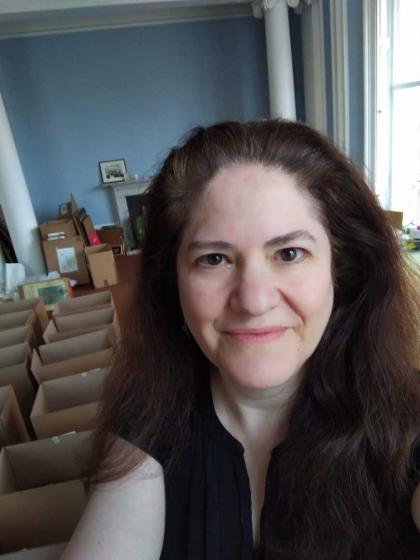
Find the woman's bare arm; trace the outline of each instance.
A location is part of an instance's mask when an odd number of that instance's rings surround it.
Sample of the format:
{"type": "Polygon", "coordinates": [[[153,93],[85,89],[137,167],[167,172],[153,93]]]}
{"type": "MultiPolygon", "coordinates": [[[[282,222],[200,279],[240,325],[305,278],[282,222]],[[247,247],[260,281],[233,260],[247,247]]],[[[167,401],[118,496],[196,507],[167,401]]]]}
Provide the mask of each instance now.
{"type": "Polygon", "coordinates": [[[417,486],[412,498],[411,507],[412,516],[415,524],[420,533],[420,482],[417,486]]]}
{"type": "MultiPolygon", "coordinates": [[[[80,522],[60,560],[78,560],[85,558],[92,560],[114,560],[119,557],[128,560],[159,560],[163,542],[165,518],[165,496],[163,471],[159,463],[139,450],[135,450],[145,458],[143,463],[121,479],[107,483],[96,485],[80,522]]],[[[132,445],[121,440],[120,445],[132,445]]]]}

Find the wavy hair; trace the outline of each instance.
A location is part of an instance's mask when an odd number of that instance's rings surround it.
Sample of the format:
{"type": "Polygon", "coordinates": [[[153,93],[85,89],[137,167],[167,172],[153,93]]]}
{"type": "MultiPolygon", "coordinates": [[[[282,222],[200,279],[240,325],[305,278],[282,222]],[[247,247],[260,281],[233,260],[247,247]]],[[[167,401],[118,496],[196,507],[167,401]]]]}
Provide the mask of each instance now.
{"type": "Polygon", "coordinates": [[[96,481],[111,480],[123,475],[137,462],[128,457],[110,462],[113,440],[110,434],[120,434],[153,456],[158,445],[169,449],[164,467],[169,469],[183,443],[206,359],[191,338],[185,336],[177,289],[176,254],[194,205],[211,178],[221,169],[243,162],[284,169],[317,201],[332,248],[334,284],[334,304],[330,320],[316,350],[306,363],[304,379],[298,390],[291,413],[289,433],[274,462],[277,483],[272,490],[277,496],[269,516],[266,546],[276,560],[316,560],[385,559],[387,550],[396,550],[393,560],[415,558],[418,534],[410,515],[410,500],[416,483],[413,453],[420,424],[419,347],[420,307],[416,272],[407,265],[397,237],[361,172],[325,137],[304,124],[279,120],[268,120],[245,123],[229,122],[194,129],[180,146],[172,149],[149,188],[138,288],[131,309],[130,325],[106,386],[96,438],[96,481]]]}

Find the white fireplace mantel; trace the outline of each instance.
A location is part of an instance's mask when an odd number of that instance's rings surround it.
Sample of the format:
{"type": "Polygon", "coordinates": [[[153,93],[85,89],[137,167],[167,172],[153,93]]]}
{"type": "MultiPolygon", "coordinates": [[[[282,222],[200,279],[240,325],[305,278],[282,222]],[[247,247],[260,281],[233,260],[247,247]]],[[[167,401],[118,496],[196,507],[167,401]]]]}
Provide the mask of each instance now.
{"type": "Polygon", "coordinates": [[[112,191],[112,195],[115,213],[116,218],[119,224],[123,227],[126,245],[127,249],[130,250],[134,249],[136,245],[131,225],[127,201],[127,197],[144,194],[151,182],[151,178],[146,178],[136,181],[122,182],[103,185],[112,191]]]}

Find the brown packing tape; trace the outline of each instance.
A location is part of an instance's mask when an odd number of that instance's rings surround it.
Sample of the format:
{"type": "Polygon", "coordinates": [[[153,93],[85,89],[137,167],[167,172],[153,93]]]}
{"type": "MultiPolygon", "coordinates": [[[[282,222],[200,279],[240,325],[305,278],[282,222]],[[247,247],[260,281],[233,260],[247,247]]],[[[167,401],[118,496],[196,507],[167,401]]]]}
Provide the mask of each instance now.
{"type": "Polygon", "coordinates": [[[95,425],[98,402],[100,400],[104,381],[108,372],[107,368],[93,371],[45,382],[40,385],[31,414],[31,419],[34,430],[38,438],[44,438],[72,431],[80,431],[93,429],[95,425]]]}
{"type": "Polygon", "coordinates": [[[24,547],[34,547],[66,541],[70,539],[78,523],[86,505],[86,496],[83,483],[79,479],[62,483],[54,484],[41,488],[36,488],[0,496],[0,517],[3,521],[0,525],[0,542],[4,551],[11,551],[18,550],[24,547]]]}
{"type": "Polygon", "coordinates": [[[10,385],[4,387],[0,387],[0,448],[4,446],[25,442],[30,440],[29,434],[25,426],[22,414],[15,395],[13,387],[10,385]]]}

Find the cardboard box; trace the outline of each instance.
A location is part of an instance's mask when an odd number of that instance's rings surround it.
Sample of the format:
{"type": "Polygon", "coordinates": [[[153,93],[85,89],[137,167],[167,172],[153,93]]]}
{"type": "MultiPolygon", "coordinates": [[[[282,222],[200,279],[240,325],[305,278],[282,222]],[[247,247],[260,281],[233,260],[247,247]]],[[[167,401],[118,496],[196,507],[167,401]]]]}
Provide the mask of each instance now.
{"type": "Polygon", "coordinates": [[[125,248],[124,235],[123,228],[119,226],[105,226],[97,231],[98,237],[102,243],[106,243],[110,245],[114,254],[119,255],[125,255],[125,248]]]}
{"type": "Polygon", "coordinates": [[[1,308],[0,310],[0,330],[8,330],[12,328],[26,326],[31,326],[35,323],[36,319],[34,312],[31,310],[15,311],[17,312],[1,314],[1,308]]]}
{"type": "Polygon", "coordinates": [[[83,432],[5,447],[0,454],[0,539],[4,553],[28,547],[35,547],[65,542],[69,540],[80,518],[86,504],[84,485],[80,479],[87,475],[88,460],[90,456],[90,432],[83,432]]]}
{"type": "Polygon", "coordinates": [[[105,368],[109,366],[112,358],[115,339],[107,330],[101,330],[74,337],[40,346],[39,351],[33,350],[31,369],[39,383],[46,381],[80,373],[97,368],[105,368]]]}
{"type": "Polygon", "coordinates": [[[0,448],[5,446],[23,442],[30,441],[30,437],[25,425],[21,411],[17,401],[13,387],[9,384],[8,386],[0,387],[0,448]]]}
{"type": "Polygon", "coordinates": [[[67,278],[56,278],[58,279],[45,280],[34,282],[28,282],[18,286],[18,290],[19,294],[22,299],[37,298],[41,298],[47,311],[52,309],[57,302],[71,297],[72,291],[70,283],[67,278]]]}
{"type": "Polygon", "coordinates": [[[102,244],[84,248],[90,273],[94,287],[97,288],[107,287],[118,283],[118,275],[114,255],[110,245],[106,244],[102,244]]]}
{"type": "Polygon", "coordinates": [[[74,431],[83,431],[93,429],[95,425],[99,401],[101,397],[103,384],[109,369],[99,369],[41,383],[36,396],[31,415],[32,424],[36,435],[39,439],[74,431]]]}
{"type": "Polygon", "coordinates": [[[39,225],[39,229],[42,240],[47,240],[50,236],[54,236],[71,237],[78,235],[77,234],[72,218],[64,218],[62,219],[53,220],[45,222],[39,225]]]}
{"type": "Polygon", "coordinates": [[[42,245],[48,271],[58,271],[62,276],[76,280],[78,284],[86,284],[90,282],[84,251],[84,244],[81,236],[76,236],[61,239],[46,241],[42,241],[42,245]]]}
{"type": "Polygon", "coordinates": [[[16,552],[0,555],[0,560],[59,560],[65,549],[68,543],[62,543],[47,546],[21,550],[16,552]]]}
{"type": "Polygon", "coordinates": [[[95,309],[81,313],[77,313],[66,315],[59,315],[54,318],[54,321],[50,321],[43,335],[45,342],[48,343],[69,338],[98,330],[108,330],[115,335],[118,340],[120,336],[120,331],[116,313],[114,307],[109,307],[101,309],[95,309]]]}
{"type": "Polygon", "coordinates": [[[35,396],[35,385],[30,375],[30,349],[27,343],[22,343],[0,349],[0,386],[12,385],[27,427],[31,425],[29,419],[35,396]]]}
{"type": "MultiPolygon", "coordinates": [[[[48,315],[43,300],[38,297],[33,297],[22,300],[0,304],[0,323],[1,321],[1,316],[7,315],[13,313],[31,310],[35,313],[35,317],[31,317],[31,321],[30,325],[34,331],[38,344],[42,344],[42,335],[48,324],[48,315]]],[[[16,324],[10,326],[23,326],[23,322],[22,324],[16,324]]],[[[3,321],[7,321],[6,317],[3,321]]],[[[1,330],[4,327],[0,327],[1,330]]]]}
{"type": "Polygon", "coordinates": [[[73,313],[78,313],[90,310],[107,308],[114,305],[111,291],[104,291],[102,292],[94,293],[82,296],[76,297],[57,303],[53,310],[52,315],[54,319],[59,315],[65,315],[73,313]]]}
{"type": "Polygon", "coordinates": [[[16,327],[9,329],[0,331],[0,348],[22,343],[27,342],[31,348],[35,345],[35,341],[34,334],[32,328],[27,325],[20,327],[16,327]]]}

